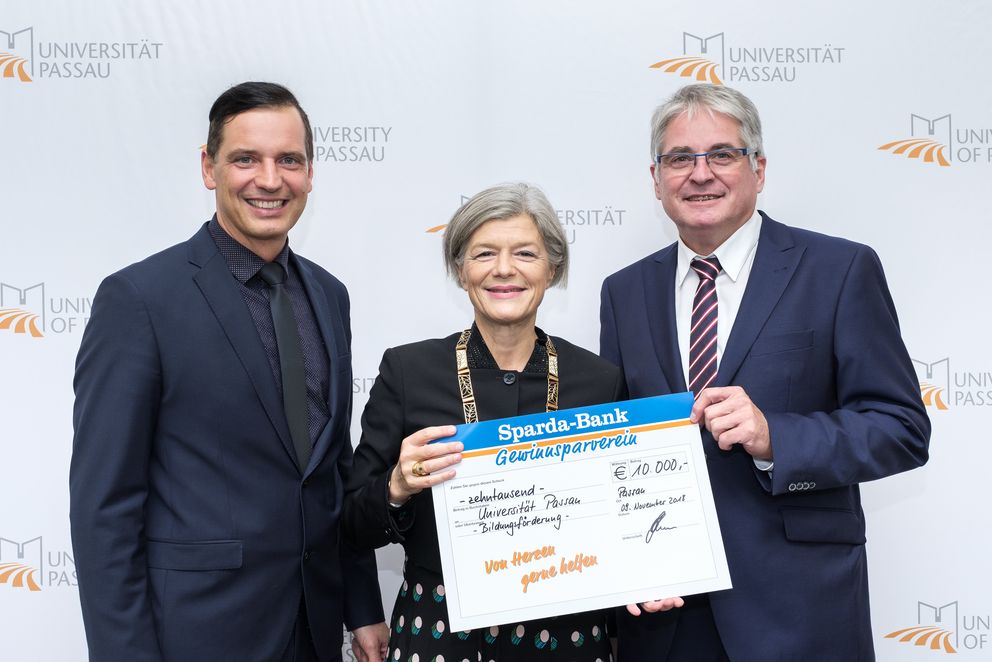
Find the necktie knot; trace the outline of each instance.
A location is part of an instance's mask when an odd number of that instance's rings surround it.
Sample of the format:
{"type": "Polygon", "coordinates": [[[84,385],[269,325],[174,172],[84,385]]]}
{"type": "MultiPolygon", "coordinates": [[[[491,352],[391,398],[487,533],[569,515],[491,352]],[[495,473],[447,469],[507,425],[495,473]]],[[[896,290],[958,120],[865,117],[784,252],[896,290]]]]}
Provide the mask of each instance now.
{"type": "Polygon", "coordinates": [[[714,256],[704,258],[697,258],[693,259],[690,265],[693,269],[698,274],[700,279],[715,280],[722,268],[718,259],[714,256]]]}
{"type": "Polygon", "coordinates": [[[284,284],[287,276],[286,271],[280,263],[276,262],[271,262],[265,264],[259,271],[260,278],[270,287],[284,284]]]}

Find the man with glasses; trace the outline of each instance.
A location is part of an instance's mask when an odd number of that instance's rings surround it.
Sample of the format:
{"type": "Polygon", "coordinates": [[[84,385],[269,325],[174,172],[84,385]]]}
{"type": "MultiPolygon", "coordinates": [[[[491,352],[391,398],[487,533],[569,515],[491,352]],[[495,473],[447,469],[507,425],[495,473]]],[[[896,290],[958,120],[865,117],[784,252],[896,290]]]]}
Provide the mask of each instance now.
{"type": "Polygon", "coordinates": [[[697,395],[691,418],[703,427],[703,443],[734,588],[687,598],[682,609],[655,614],[661,600],[618,614],[620,660],[665,660],[672,662],[874,659],[869,613],[864,518],[857,484],[917,467],[927,461],[930,426],[878,257],[868,246],[780,224],[755,207],[765,181],[766,164],[757,109],[743,94],[723,86],[689,85],[656,110],[652,122],[652,172],[655,194],[678,229],[678,241],[607,278],[602,289],[601,354],[624,368],[631,398],[690,390],[697,395]]]}

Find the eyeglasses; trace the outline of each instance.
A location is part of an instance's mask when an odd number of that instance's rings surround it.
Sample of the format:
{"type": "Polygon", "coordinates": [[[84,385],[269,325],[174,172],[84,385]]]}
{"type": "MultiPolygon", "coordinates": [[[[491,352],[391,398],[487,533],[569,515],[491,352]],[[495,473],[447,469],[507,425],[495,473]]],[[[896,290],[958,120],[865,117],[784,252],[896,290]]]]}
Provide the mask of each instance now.
{"type": "Polygon", "coordinates": [[[740,148],[723,148],[698,154],[678,152],[656,155],[655,162],[667,170],[684,170],[694,168],[697,157],[705,157],[708,166],[715,170],[727,170],[736,165],[743,157],[754,153],[753,148],[744,147],[740,148]]]}

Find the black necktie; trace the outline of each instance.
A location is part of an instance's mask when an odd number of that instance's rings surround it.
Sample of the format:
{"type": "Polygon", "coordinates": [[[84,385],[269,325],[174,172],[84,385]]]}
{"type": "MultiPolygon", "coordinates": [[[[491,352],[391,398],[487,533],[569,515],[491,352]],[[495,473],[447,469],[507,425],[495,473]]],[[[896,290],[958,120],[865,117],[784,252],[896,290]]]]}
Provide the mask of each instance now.
{"type": "Polygon", "coordinates": [[[301,469],[304,473],[309,463],[311,448],[307,420],[307,398],[305,369],[297,324],[290,298],[285,285],[287,275],[283,266],[275,261],[264,265],[258,274],[270,288],[269,299],[278,350],[282,381],[283,403],[290,432],[301,469]]]}
{"type": "Polygon", "coordinates": [[[690,266],[699,275],[699,283],[695,292],[691,317],[689,360],[689,389],[696,395],[712,383],[717,374],[717,297],[715,280],[721,269],[720,262],[714,257],[693,259],[690,266]]]}

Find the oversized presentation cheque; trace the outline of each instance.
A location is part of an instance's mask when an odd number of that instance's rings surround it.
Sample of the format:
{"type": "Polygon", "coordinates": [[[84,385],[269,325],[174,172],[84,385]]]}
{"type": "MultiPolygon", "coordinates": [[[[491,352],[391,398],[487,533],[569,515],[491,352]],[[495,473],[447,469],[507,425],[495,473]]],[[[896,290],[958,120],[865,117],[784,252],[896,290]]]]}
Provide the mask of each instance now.
{"type": "Polygon", "coordinates": [[[460,425],[452,439],[464,442],[463,460],[456,466],[456,477],[432,489],[450,627],[455,631],[730,588],[731,584],[698,427],[688,421],[693,395],[685,393],[460,425]]]}

